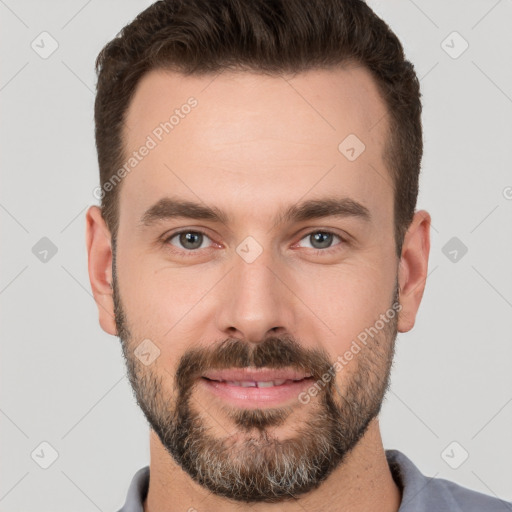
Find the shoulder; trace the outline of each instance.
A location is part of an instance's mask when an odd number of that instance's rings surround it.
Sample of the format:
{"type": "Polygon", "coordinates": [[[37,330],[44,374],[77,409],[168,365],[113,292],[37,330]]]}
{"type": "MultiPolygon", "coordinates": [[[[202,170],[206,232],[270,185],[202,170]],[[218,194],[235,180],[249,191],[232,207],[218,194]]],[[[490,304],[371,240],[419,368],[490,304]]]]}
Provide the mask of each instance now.
{"type": "Polygon", "coordinates": [[[149,486],[150,470],[149,466],[145,466],[137,471],[133,477],[128,489],[125,503],[122,508],[116,512],[143,512],[143,503],[146,498],[149,486]]]}
{"type": "Polygon", "coordinates": [[[390,469],[397,485],[402,488],[402,501],[399,512],[425,512],[434,510],[438,512],[512,512],[512,502],[507,501],[472,490],[454,482],[445,479],[428,477],[422,474],[410,459],[397,450],[386,450],[386,455],[390,469]]]}
{"type": "Polygon", "coordinates": [[[479,512],[483,511],[488,512],[512,512],[512,502],[505,501],[493,496],[488,495],[472,490],[454,482],[443,479],[432,478],[433,487],[433,491],[440,496],[448,497],[464,512],[479,512]]]}

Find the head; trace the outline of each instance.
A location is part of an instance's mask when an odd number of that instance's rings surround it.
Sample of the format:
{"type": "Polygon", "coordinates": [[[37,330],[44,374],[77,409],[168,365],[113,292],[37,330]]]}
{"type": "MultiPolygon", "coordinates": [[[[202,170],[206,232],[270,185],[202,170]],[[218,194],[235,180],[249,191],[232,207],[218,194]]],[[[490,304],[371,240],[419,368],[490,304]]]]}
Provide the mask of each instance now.
{"type": "Polygon", "coordinates": [[[98,79],[95,116],[102,205],[88,210],[89,272],[103,330],[120,337],[129,375],[137,401],[165,450],[194,480],[216,494],[242,501],[277,501],[312,490],[343,463],[377,417],[389,383],[396,333],[411,330],[423,292],[429,253],[429,214],[415,211],[422,149],[420,86],[396,36],[362,1],[171,0],[158,2],[144,11],[101,51],[97,61],[98,79]],[[218,394],[207,375],[212,371],[249,368],[297,371],[296,396],[279,401],[241,405],[218,394]]]}

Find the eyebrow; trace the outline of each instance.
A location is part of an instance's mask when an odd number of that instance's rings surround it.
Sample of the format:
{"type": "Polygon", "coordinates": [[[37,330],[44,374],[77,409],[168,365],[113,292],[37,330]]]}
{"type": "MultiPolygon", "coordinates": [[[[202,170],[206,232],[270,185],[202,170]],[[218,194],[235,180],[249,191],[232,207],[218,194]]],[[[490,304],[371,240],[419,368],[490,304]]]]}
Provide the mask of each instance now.
{"type": "MultiPolygon", "coordinates": [[[[329,217],[345,218],[349,217],[361,219],[366,222],[371,222],[371,214],[367,207],[356,201],[349,198],[326,197],[312,200],[307,200],[297,204],[289,206],[274,219],[273,227],[286,223],[298,222],[329,217]]],[[[140,222],[143,226],[150,226],[159,221],[177,218],[185,218],[211,221],[228,225],[231,219],[228,214],[216,207],[171,197],[166,197],[161,199],[147,210],[141,217],[140,222]]]]}

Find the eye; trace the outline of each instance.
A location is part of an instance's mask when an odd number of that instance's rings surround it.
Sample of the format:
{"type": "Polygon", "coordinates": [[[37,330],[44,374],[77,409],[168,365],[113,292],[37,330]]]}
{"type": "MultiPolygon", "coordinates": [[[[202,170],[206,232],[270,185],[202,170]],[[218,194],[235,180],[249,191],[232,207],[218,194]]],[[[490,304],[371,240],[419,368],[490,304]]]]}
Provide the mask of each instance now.
{"type": "MultiPolygon", "coordinates": [[[[163,242],[167,245],[171,245],[176,252],[192,255],[196,253],[201,249],[205,249],[209,247],[208,241],[213,242],[204,232],[193,230],[183,230],[167,237],[163,242]]],[[[337,250],[339,245],[348,242],[339,235],[325,230],[317,230],[309,233],[301,239],[299,243],[305,240],[309,243],[309,248],[314,250],[318,253],[329,253],[337,250]],[[334,244],[335,239],[339,239],[340,243],[334,244]]]]}
{"type": "Polygon", "coordinates": [[[309,247],[313,249],[320,250],[320,252],[329,252],[330,249],[335,250],[336,245],[332,248],[333,239],[336,238],[342,242],[346,242],[343,238],[329,231],[317,230],[310,233],[300,240],[306,240],[310,243],[309,247]]]}
{"type": "Polygon", "coordinates": [[[174,234],[168,237],[165,242],[179,249],[184,250],[189,252],[204,248],[202,243],[206,240],[210,240],[208,236],[203,233],[199,231],[186,230],[174,234]],[[176,239],[176,243],[172,243],[174,239],[176,239]]]}

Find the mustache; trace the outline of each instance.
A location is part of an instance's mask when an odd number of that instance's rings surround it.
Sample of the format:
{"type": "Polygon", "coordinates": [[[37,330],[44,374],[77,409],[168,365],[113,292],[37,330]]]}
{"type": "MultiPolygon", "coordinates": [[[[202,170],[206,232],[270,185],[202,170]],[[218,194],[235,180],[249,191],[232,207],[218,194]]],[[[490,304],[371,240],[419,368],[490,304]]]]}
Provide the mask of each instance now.
{"type": "Polygon", "coordinates": [[[321,379],[322,375],[328,371],[332,364],[326,351],[321,348],[308,349],[302,346],[290,336],[274,337],[267,338],[259,344],[252,344],[233,338],[229,338],[210,348],[201,347],[189,350],[182,356],[175,375],[176,387],[184,393],[190,390],[194,383],[208,370],[218,370],[249,367],[279,369],[289,368],[306,372],[312,375],[315,380],[321,379]]]}

